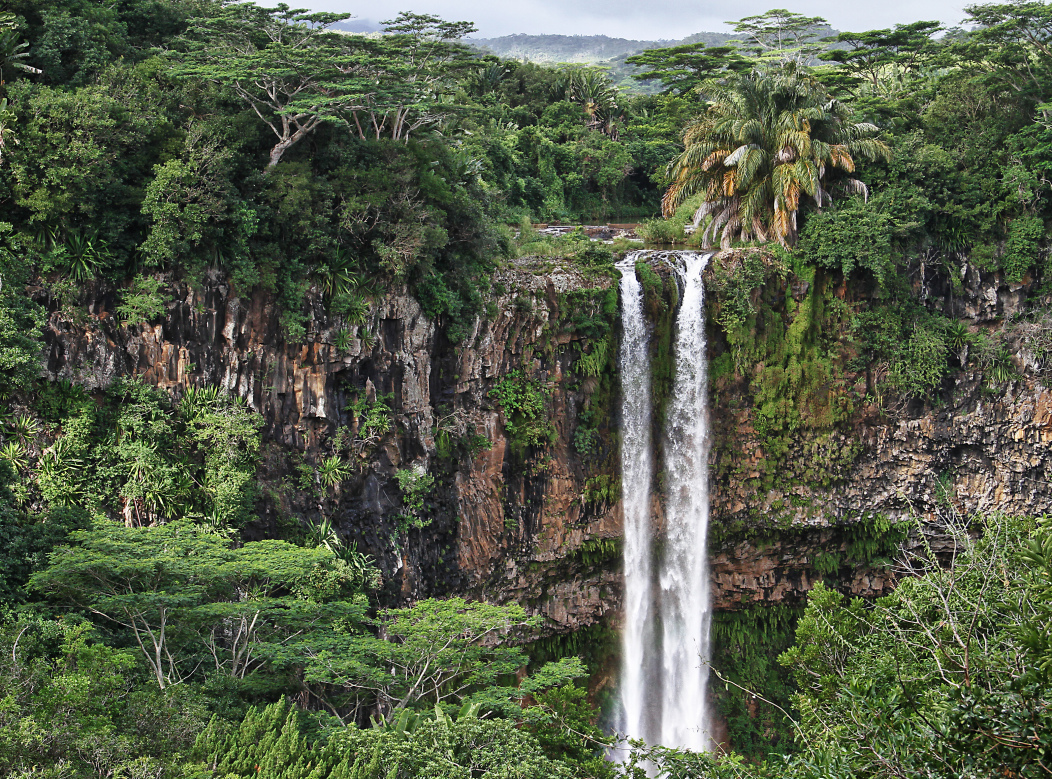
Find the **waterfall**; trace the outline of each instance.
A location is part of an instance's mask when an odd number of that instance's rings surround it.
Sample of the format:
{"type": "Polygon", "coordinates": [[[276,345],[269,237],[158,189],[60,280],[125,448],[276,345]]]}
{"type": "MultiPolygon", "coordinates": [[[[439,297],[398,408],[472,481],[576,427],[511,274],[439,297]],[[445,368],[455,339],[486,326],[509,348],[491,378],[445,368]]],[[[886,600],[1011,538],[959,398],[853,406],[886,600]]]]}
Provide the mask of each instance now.
{"type": "Polygon", "coordinates": [[[622,335],[620,358],[622,401],[621,467],[624,523],[625,623],[622,641],[622,671],[620,681],[623,728],[632,738],[644,738],[654,732],[647,718],[649,683],[653,674],[647,669],[654,664],[651,653],[654,643],[651,532],[651,493],[652,471],[650,368],[647,325],[643,308],[643,292],[635,272],[635,260],[640,253],[631,253],[621,265],[622,335]]]}
{"type": "Polygon", "coordinates": [[[635,253],[622,264],[623,335],[621,355],[622,387],[622,469],[625,528],[625,618],[621,696],[625,734],[655,744],[701,751],[711,748],[707,711],[710,618],[710,597],[707,553],[708,471],[707,347],[705,333],[703,271],[710,256],[691,252],[669,253],[680,280],[681,298],[676,322],[674,383],[668,400],[664,440],[665,512],[662,544],[654,545],[651,515],[650,367],[641,291],[634,272],[635,253]]]}
{"type": "Polygon", "coordinates": [[[707,547],[708,501],[708,470],[707,345],[705,332],[703,271],[709,256],[683,252],[677,271],[681,276],[682,290],[675,346],[675,379],[667,410],[665,445],[666,503],[666,537],[659,569],[662,635],[662,719],[659,744],[698,751],[709,749],[706,690],[708,677],[710,618],[710,597],[707,547]]]}

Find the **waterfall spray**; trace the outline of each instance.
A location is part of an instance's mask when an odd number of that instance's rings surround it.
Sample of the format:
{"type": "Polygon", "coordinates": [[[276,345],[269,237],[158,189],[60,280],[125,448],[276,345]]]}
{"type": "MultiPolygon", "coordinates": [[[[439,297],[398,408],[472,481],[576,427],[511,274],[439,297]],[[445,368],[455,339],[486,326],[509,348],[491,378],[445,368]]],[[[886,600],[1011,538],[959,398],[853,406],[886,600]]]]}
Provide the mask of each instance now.
{"type": "Polygon", "coordinates": [[[705,335],[703,271],[710,256],[691,252],[669,253],[681,282],[681,300],[677,320],[675,348],[675,379],[667,407],[664,450],[665,496],[664,542],[655,565],[651,512],[652,468],[650,375],[647,324],[643,315],[642,292],[633,267],[641,252],[629,256],[621,265],[622,321],[621,371],[622,381],[622,473],[625,532],[625,620],[621,682],[622,726],[628,736],[656,744],[699,751],[711,748],[706,695],[709,656],[710,600],[707,549],[708,499],[708,470],[707,345],[705,335]]]}

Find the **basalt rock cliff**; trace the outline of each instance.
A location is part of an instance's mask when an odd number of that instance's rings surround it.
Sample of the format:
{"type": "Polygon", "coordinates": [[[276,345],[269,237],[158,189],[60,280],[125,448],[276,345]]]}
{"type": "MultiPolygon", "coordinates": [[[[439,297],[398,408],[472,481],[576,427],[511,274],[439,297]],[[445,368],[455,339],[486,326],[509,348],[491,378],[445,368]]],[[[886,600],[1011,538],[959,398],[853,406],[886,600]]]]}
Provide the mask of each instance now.
{"type": "Polygon", "coordinates": [[[378,559],[387,586],[383,596],[391,604],[444,593],[522,603],[549,618],[552,632],[567,632],[595,623],[619,604],[618,568],[612,553],[622,526],[617,502],[586,498],[590,470],[573,445],[580,412],[588,407],[599,380],[577,375],[572,368],[581,351],[581,339],[566,322],[604,294],[613,282],[608,274],[584,274],[546,261],[514,263],[495,274],[488,311],[465,341],[455,346],[404,290],[377,297],[364,324],[350,328],[329,317],[320,293],[305,301],[309,324],[303,344],[285,340],[274,295],[240,295],[215,273],[197,283],[171,282],[167,316],[151,325],[123,325],[114,313],[120,291],[101,286],[86,289],[82,307],[63,306],[43,283],[31,293],[48,308],[46,375],[99,391],[120,376],[133,376],[179,395],[189,386],[215,385],[243,399],[264,417],[266,443],[259,473],[265,488],[256,533],[273,532],[280,523],[330,516],[341,534],[378,559]],[[370,446],[334,496],[319,496],[297,482],[297,465],[329,453],[333,436],[344,426],[354,435],[360,422],[348,404],[357,397],[385,402],[394,412],[389,432],[370,446]],[[490,390],[511,373],[543,392],[555,433],[549,447],[515,447],[490,390]],[[437,484],[425,505],[427,527],[398,531],[398,518],[405,508],[393,474],[404,468],[433,474],[437,484]],[[479,435],[490,447],[465,450],[457,441],[479,435]],[[606,559],[595,561],[595,547],[607,549],[606,559]],[[448,443],[444,452],[435,437],[444,434],[448,443]]]}
{"type": "MultiPolygon", "coordinates": [[[[330,317],[320,293],[304,301],[310,324],[303,344],[285,340],[273,295],[241,295],[216,274],[195,283],[171,282],[167,316],[151,325],[123,325],[114,314],[119,291],[102,286],[87,288],[82,309],[63,306],[42,283],[32,294],[48,307],[46,375],[100,390],[119,376],[135,376],[179,395],[188,386],[219,385],[264,415],[267,443],[259,468],[265,488],[256,533],[272,532],[279,523],[330,516],[341,533],[378,559],[388,584],[384,596],[391,604],[442,593],[518,602],[549,618],[548,633],[567,633],[617,615],[621,598],[615,360],[580,323],[582,316],[599,321],[617,283],[609,271],[586,272],[559,261],[533,259],[510,263],[495,275],[486,313],[463,343],[453,344],[408,293],[397,290],[374,300],[366,323],[349,328],[330,317]],[[391,431],[369,449],[335,494],[320,497],[296,482],[297,465],[325,455],[341,427],[354,434],[361,421],[349,405],[359,397],[386,399],[394,415],[391,431]],[[522,446],[509,433],[508,418],[492,391],[504,380],[525,381],[542,394],[554,430],[546,445],[522,446]],[[393,474],[407,467],[436,476],[435,489],[426,501],[426,527],[398,530],[404,506],[393,474]],[[474,435],[490,447],[459,446],[474,435]],[[583,369],[582,354],[597,358],[583,369]]],[[[938,548],[940,522],[949,514],[991,508],[1024,514],[1052,511],[1046,455],[1052,436],[1052,393],[1026,371],[1027,355],[1016,354],[1021,376],[993,393],[976,372],[959,371],[940,406],[916,402],[888,416],[873,406],[859,408],[851,427],[792,451],[784,460],[796,478],[765,488],[757,465],[767,456],[732,383],[713,389],[712,577],[716,609],[731,610],[753,602],[798,602],[820,577],[859,595],[878,596],[894,584],[894,573],[883,560],[852,560],[853,527],[870,520],[918,518],[909,544],[925,536],[938,548]]],[[[1020,308],[1027,293],[965,267],[963,291],[921,279],[920,295],[980,328],[1020,308]]],[[[605,311],[614,329],[605,340],[616,345],[616,312],[605,311]]],[[[719,332],[710,322],[714,355],[721,348],[719,332]]]]}
{"type": "MultiPolygon", "coordinates": [[[[846,423],[823,435],[797,437],[779,461],[777,478],[764,478],[766,451],[740,378],[713,386],[712,577],[716,609],[734,610],[750,603],[799,602],[817,581],[824,580],[858,596],[873,597],[885,594],[895,585],[900,549],[926,550],[945,560],[954,552],[945,531],[948,522],[962,522],[977,512],[999,511],[1017,515],[1039,515],[1052,509],[1052,482],[1049,478],[1049,448],[1052,443],[1052,391],[1042,382],[1037,359],[1023,338],[1008,338],[1012,377],[995,383],[964,354],[955,356],[962,368],[950,372],[934,397],[880,405],[873,399],[873,377],[861,371],[838,377],[858,402],[846,423]],[[869,559],[857,549],[892,524],[901,532],[884,552],[869,559]]],[[[1034,292],[1025,284],[1004,284],[999,277],[964,264],[958,285],[917,263],[913,294],[930,308],[965,323],[972,334],[992,330],[1023,311],[1034,292]]],[[[800,297],[804,291],[784,282],[780,295],[800,297]]]]}

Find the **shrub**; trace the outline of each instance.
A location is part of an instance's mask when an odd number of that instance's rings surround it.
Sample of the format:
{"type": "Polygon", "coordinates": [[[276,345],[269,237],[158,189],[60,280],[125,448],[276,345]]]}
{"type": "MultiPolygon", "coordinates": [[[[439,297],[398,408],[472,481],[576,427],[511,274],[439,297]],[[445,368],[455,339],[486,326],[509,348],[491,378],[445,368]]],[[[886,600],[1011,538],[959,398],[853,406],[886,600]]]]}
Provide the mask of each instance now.
{"type": "Polygon", "coordinates": [[[897,348],[889,367],[887,382],[891,387],[904,396],[918,398],[926,395],[940,384],[948,369],[947,359],[949,350],[946,340],[942,323],[932,318],[916,320],[908,334],[908,340],[897,348]]]}
{"type": "Polygon", "coordinates": [[[1011,283],[1019,283],[1038,258],[1040,240],[1044,235],[1044,225],[1041,217],[1030,215],[1014,218],[1008,229],[1004,254],[1001,260],[1001,267],[1005,275],[1005,280],[1011,283]]]}
{"type": "Polygon", "coordinates": [[[673,218],[668,219],[656,219],[646,220],[635,229],[637,233],[646,243],[667,244],[672,244],[685,241],[684,223],[673,218]]]}
{"type": "Polygon", "coordinates": [[[891,245],[892,221],[885,215],[865,206],[861,201],[857,200],[842,208],[818,212],[808,218],[795,253],[803,257],[808,264],[840,272],[847,277],[857,268],[870,271],[879,285],[883,288],[894,267],[895,254],[891,245]]]}
{"type": "Polygon", "coordinates": [[[511,372],[490,391],[489,395],[498,405],[503,415],[506,429],[514,445],[519,448],[555,443],[556,429],[546,417],[545,399],[546,391],[529,379],[520,370],[511,372]]]}
{"type": "Polygon", "coordinates": [[[127,325],[142,325],[157,319],[165,314],[167,302],[165,296],[161,294],[162,282],[158,279],[151,276],[139,275],[133,279],[131,286],[124,294],[122,303],[116,308],[116,313],[127,325]]]}
{"type": "Polygon", "coordinates": [[[395,478],[399,486],[405,511],[399,514],[399,527],[403,532],[411,527],[421,528],[429,525],[431,521],[422,516],[425,508],[424,498],[432,492],[435,482],[434,477],[423,471],[412,468],[397,470],[395,478]]]}
{"type": "Polygon", "coordinates": [[[948,359],[951,347],[966,338],[950,321],[916,306],[909,307],[898,305],[877,307],[859,314],[854,322],[854,335],[863,353],[852,365],[852,369],[860,369],[867,361],[887,367],[886,386],[904,398],[921,398],[937,388],[949,369],[948,359]]]}

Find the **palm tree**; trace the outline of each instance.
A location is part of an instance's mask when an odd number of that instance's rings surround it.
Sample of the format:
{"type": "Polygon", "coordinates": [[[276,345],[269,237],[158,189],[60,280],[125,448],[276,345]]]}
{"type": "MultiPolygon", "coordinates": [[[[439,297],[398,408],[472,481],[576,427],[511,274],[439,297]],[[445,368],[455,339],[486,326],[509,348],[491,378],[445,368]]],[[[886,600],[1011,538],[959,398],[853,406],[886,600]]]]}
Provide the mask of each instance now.
{"type": "Polygon", "coordinates": [[[712,217],[703,234],[703,243],[710,247],[717,237],[725,249],[735,240],[765,242],[775,240],[789,248],[797,239],[797,216],[802,196],[812,197],[818,209],[831,203],[830,189],[838,187],[850,192],[869,194],[862,182],[844,175],[855,171],[855,158],[886,159],[890,153],[887,145],[874,137],[879,128],[869,123],[850,123],[847,110],[814,79],[790,63],[779,68],[729,76],[713,88],[713,98],[706,113],[689,126],[684,136],[685,150],[668,166],[672,184],[663,198],[663,211],[668,217],[687,199],[700,193],[706,198],[693,219],[696,229],[706,217],[712,217]]]}
{"type": "Polygon", "coordinates": [[[483,96],[495,92],[502,82],[514,72],[516,65],[512,62],[487,62],[469,78],[468,83],[473,92],[477,96],[483,96]]]}
{"type": "Polygon", "coordinates": [[[9,109],[7,98],[0,98],[0,162],[2,162],[4,148],[8,142],[13,142],[17,143],[11,126],[14,124],[16,118],[14,112],[9,109]]]}
{"type": "Polygon", "coordinates": [[[29,43],[20,41],[17,31],[13,29],[0,29],[0,88],[5,84],[5,71],[18,70],[39,75],[42,71],[27,64],[24,60],[29,57],[29,43]]]}

